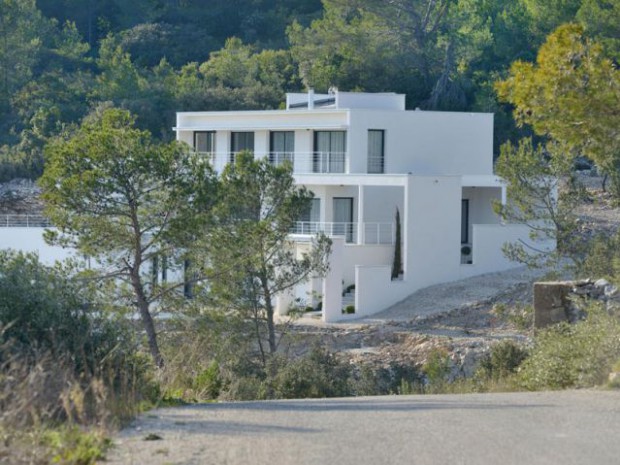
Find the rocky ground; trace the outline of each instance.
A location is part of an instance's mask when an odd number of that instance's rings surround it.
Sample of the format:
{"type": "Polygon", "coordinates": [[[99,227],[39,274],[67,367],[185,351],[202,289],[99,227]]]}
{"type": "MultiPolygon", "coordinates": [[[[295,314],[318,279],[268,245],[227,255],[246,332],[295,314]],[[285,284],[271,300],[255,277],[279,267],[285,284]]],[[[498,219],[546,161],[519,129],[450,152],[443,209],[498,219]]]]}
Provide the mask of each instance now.
{"type": "Polygon", "coordinates": [[[0,183],[0,215],[13,214],[23,214],[36,215],[41,213],[43,206],[39,196],[40,192],[40,188],[32,181],[24,179],[16,179],[6,183],[0,183]]]}
{"type": "Polygon", "coordinates": [[[292,326],[293,346],[302,351],[318,340],[323,346],[348,358],[354,366],[369,365],[376,368],[397,365],[424,366],[430,355],[438,351],[450,357],[450,378],[472,375],[480,359],[492,345],[505,338],[510,338],[527,342],[531,334],[531,312],[527,310],[532,301],[532,284],[544,274],[523,268],[475,277],[455,282],[438,285],[423,289],[393,307],[370,318],[339,324],[325,324],[316,319],[302,318],[292,326]]]}

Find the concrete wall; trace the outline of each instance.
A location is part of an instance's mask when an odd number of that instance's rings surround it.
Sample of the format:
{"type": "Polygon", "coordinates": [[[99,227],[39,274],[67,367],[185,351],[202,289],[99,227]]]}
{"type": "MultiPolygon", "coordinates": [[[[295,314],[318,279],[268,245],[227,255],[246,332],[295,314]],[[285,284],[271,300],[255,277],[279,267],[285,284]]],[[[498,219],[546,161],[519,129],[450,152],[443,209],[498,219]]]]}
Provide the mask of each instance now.
{"type": "MultiPolygon", "coordinates": [[[[501,271],[516,267],[522,266],[522,264],[511,261],[505,257],[502,251],[503,245],[507,243],[523,242],[530,245],[532,242],[529,238],[529,228],[524,225],[473,225],[472,252],[473,264],[468,264],[460,265],[460,278],[465,278],[481,274],[497,271],[501,271]]],[[[556,246],[551,243],[541,243],[534,246],[540,250],[551,249],[556,246]]]]}
{"type": "Polygon", "coordinates": [[[402,216],[404,205],[403,187],[386,187],[364,186],[364,213],[363,217],[365,222],[394,223],[395,221],[396,208],[398,208],[402,216]]]}
{"type": "Polygon", "coordinates": [[[255,131],[255,152],[265,154],[269,148],[268,130],[295,130],[295,152],[306,153],[313,151],[312,135],[315,130],[347,130],[348,173],[367,173],[368,129],[385,130],[385,141],[386,173],[412,173],[418,175],[492,174],[493,114],[366,109],[355,108],[349,110],[311,110],[236,112],[201,112],[177,113],[177,139],[193,144],[193,131],[204,130],[218,131],[216,145],[217,155],[229,153],[230,131],[255,131]]]}
{"type": "Polygon", "coordinates": [[[356,266],[377,266],[381,265],[391,267],[394,251],[394,247],[390,245],[357,245],[345,244],[343,256],[343,275],[344,287],[355,283],[355,270],[356,266]]]}
{"type": "Polygon", "coordinates": [[[331,109],[325,110],[316,110],[295,110],[237,111],[215,112],[185,112],[177,113],[177,133],[184,131],[207,130],[215,130],[238,131],[266,130],[323,129],[345,129],[348,122],[348,111],[331,109]]]}
{"type": "Polygon", "coordinates": [[[493,211],[493,201],[501,201],[501,188],[477,187],[467,187],[463,188],[462,199],[469,199],[469,243],[471,243],[473,235],[473,226],[476,224],[499,224],[501,220],[499,216],[493,211]]]}
{"type": "Polygon", "coordinates": [[[55,246],[53,247],[45,243],[43,236],[44,228],[40,228],[0,227],[0,249],[12,249],[17,251],[37,253],[41,262],[47,265],[52,265],[57,261],[61,261],[71,257],[75,256],[75,249],[67,249],[55,246]]]}
{"type": "Polygon", "coordinates": [[[442,176],[432,177],[420,177],[412,176],[409,181],[403,242],[405,266],[405,279],[416,283],[416,287],[423,287],[446,281],[451,281],[458,277],[460,261],[461,182],[459,177],[442,176]]]}
{"type": "Polygon", "coordinates": [[[367,131],[372,128],[385,130],[385,164],[386,173],[410,173],[420,175],[492,174],[492,169],[493,114],[442,112],[410,111],[405,112],[387,111],[351,110],[348,148],[351,155],[351,173],[365,173],[367,168],[367,131]]]}

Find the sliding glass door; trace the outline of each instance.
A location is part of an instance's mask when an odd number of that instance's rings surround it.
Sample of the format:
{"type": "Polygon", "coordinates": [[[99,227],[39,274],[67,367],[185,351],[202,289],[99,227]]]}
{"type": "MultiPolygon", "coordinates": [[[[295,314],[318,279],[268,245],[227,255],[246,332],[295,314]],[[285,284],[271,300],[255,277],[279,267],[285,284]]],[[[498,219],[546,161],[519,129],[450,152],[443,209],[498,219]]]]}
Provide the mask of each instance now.
{"type": "Polygon", "coordinates": [[[294,145],[294,131],[272,131],[270,134],[270,150],[269,159],[271,163],[277,166],[281,165],[286,160],[293,163],[293,156],[295,148],[294,145]]]}
{"type": "Polygon", "coordinates": [[[347,197],[333,197],[333,235],[345,236],[346,242],[353,242],[353,198],[347,197]]]}
{"type": "Polygon", "coordinates": [[[346,134],[346,131],[315,131],[314,137],[313,173],[345,173],[346,134]]]}
{"type": "Polygon", "coordinates": [[[247,151],[254,152],[254,132],[231,132],[231,151],[230,162],[234,162],[236,160],[234,158],[236,153],[243,151],[247,151]]]}

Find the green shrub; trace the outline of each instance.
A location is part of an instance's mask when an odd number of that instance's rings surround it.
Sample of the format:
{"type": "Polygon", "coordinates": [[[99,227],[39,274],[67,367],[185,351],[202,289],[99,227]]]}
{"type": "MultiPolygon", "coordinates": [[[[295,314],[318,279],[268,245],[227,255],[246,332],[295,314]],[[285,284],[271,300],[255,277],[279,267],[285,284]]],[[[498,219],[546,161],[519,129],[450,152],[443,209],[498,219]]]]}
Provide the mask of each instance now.
{"type": "Polygon", "coordinates": [[[378,367],[367,365],[363,365],[355,372],[351,378],[351,388],[354,395],[363,396],[401,394],[420,393],[422,390],[422,380],[423,376],[416,366],[397,363],[392,363],[385,367],[378,367]]]}
{"type": "Polygon", "coordinates": [[[537,334],[531,355],[524,361],[518,375],[518,379],[522,387],[531,390],[591,387],[605,382],[614,363],[620,355],[620,323],[617,317],[609,314],[599,306],[592,304],[587,310],[587,318],[583,321],[573,325],[565,323],[544,330],[537,334]]]}
{"type": "Polygon", "coordinates": [[[354,314],[355,312],[355,306],[353,305],[348,305],[343,309],[343,313],[346,314],[354,314]]]}
{"type": "Polygon", "coordinates": [[[350,369],[347,364],[342,362],[333,354],[317,346],[313,348],[309,354],[304,357],[292,360],[276,358],[270,362],[274,365],[267,368],[268,372],[276,373],[268,380],[270,390],[274,398],[319,398],[345,396],[350,395],[349,379],[350,369]]]}
{"type": "Polygon", "coordinates": [[[493,346],[490,351],[480,362],[480,368],[486,377],[495,380],[515,374],[518,368],[527,357],[528,351],[512,340],[504,340],[493,346]]]}
{"type": "Polygon", "coordinates": [[[0,413],[0,423],[10,426],[25,427],[48,420],[63,420],[85,424],[121,421],[133,414],[143,399],[153,400],[150,396],[157,390],[149,377],[149,364],[136,351],[136,344],[127,323],[107,316],[88,287],[58,268],[47,267],[39,263],[36,256],[0,251],[0,413]]]}
{"type": "Polygon", "coordinates": [[[428,384],[431,388],[442,385],[446,380],[446,378],[450,371],[450,358],[446,350],[440,349],[434,349],[429,355],[425,364],[423,365],[422,370],[428,382],[428,384]]]}
{"type": "Polygon", "coordinates": [[[206,369],[199,373],[193,381],[193,389],[198,393],[198,397],[201,398],[215,399],[219,396],[222,386],[222,380],[219,371],[219,364],[214,359],[206,369]]]}
{"type": "Polygon", "coordinates": [[[45,431],[43,438],[43,442],[51,449],[52,463],[57,463],[79,465],[91,465],[104,458],[105,451],[109,448],[111,441],[100,433],[94,432],[85,432],[75,427],[68,427],[45,431]]]}

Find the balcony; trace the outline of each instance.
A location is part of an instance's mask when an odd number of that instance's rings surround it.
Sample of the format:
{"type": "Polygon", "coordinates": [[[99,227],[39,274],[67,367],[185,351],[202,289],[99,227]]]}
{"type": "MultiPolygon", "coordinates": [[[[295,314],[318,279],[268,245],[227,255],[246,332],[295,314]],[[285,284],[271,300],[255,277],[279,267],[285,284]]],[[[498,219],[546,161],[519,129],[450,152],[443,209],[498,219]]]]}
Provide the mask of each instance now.
{"type": "Polygon", "coordinates": [[[51,227],[51,223],[49,219],[41,215],[15,214],[9,214],[5,215],[0,215],[0,227],[17,227],[36,228],[51,227]]]}
{"type": "MultiPolygon", "coordinates": [[[[348,168],[348,157],[346,152],[269,152],[265,153],[255,152],[255,158],[267,158],[273,165],[280,166],[287,162],[292,164],[294,174],[308,174],[319,173],[323,174],[340,173],[346,173],[348,168]]],[[[233,162],[238,152],[221,153],[207,152],[197,152],[212,163],[216,171],[221,172],[229,162],[233,162]]]]}
{"type": "Polygon", "coordinates": [[[354,243],[360,245],[394,245],[395,241],[395,229],[393,223],[361,223],[361,232],[359,223],[327,222],[314,222],[298,221],[290,232],[294,235],[310,236],[318,233],[322,233],[330,237],[339,236],[344,236],[346,243],[354,243]]]}
{"type": "Polygon", "coordinates": [[[294,174],[329,173],[345,173],[347,166],[347,156],[346,152],[271,152],[265,155],[274,166],[280,166],[287,162],[292,164],[294,174]]]}

